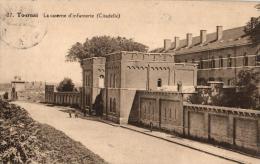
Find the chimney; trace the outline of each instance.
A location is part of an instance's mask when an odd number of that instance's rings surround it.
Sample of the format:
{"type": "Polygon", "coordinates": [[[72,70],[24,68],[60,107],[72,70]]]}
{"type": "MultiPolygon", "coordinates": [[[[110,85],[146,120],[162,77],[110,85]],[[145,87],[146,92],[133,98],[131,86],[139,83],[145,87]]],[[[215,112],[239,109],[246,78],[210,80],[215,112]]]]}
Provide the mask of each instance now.
{"type": "Polygon", "coordinates": [[[187,33],[186,37],[187,43],[187,47],[190,47],[192,44],[192,34],[191,33],[187,33]]]}
{"type": "Polygon", "coordinates": [[[200,43],[202,44],[206,42],[207,34],[206,32],[208,31],[204,30],[200,30],[200,43]]]}
{"type": "Polygon", "coordinates": [[[167,50],[171,48],[171,40],[169,39],[164,39],[164,50],[167,50]]]}
{"type": "Polygon", "coordinates": [[[223,35],[223,26],[218,26],[216,27],[217,33],[216,31],[217,35],[217,39],[216,37],[217,41],[218,41],[222,39],[223,35]]]}
{"type": "Polygon", "coordinates": [[[179,39],[180,41],[179,37],[175,37],[175,39],[174,46],[175,44],[174,49],[180,48],[179,47],[179,41],[180,43],[179,39]]]}

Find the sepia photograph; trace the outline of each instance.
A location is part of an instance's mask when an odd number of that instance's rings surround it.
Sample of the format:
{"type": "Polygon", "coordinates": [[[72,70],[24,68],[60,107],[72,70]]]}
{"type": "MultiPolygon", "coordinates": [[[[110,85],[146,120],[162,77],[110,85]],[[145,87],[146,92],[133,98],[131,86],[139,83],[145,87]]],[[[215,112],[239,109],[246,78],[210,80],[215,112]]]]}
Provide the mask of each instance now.
{"type": "Polygon", "coordinates": [[[236,0],[94,0],[0,0],[0,164],[120,164],[260,164],[260,1],[236,0]]]}

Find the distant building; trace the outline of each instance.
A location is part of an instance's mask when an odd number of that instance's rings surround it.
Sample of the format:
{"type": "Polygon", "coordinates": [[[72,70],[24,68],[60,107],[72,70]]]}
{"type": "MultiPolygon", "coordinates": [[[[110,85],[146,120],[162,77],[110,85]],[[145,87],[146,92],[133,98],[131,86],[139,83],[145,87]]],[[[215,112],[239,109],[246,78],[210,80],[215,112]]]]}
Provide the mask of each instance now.
{"type": "Polygon", "coordinates": [[[22,98],[24,97],[23,94],[20,93],[25,91],[25,81],[23,81],[20,79],[18,80],[11,81],[11,100],[23,99],[22,98]]]}

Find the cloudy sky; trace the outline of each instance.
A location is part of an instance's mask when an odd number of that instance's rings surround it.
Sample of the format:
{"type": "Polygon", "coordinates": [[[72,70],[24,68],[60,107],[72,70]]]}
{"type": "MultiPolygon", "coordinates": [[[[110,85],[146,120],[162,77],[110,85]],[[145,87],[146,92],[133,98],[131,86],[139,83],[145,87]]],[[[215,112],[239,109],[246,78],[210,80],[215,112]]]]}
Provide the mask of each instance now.
{"type": "MultiPolygon", "coordinates": [[[[206,1],[167,1],[149,0],[129,1],[131,0],[119,1],[112,0],[96,1],[72,1],[45,1],[41,0],[19,2],[14,0],[10,2],[2,0],[0,2],[0,10],[7,9],[15,14],[13,19],[17,21],[24,21],[25,19],[16,18],[19,11],[25,12],[38,13],[38,18],[27,18],[25,22],[29,19],[38,23],[40,39],[36,40],[37,45],[24,49],[14,48],[22,33],[18,30],[12,30],[18,27],[7,26],[9,31],[15,32],[1,38],[0,43],[0,82],[9,82],[16,75],[21,76],[24,81],[34,81],[58,82],[65,77],[71,77],[75,83],[81,83],[81,70],[78,63],[71,63],[65,62],[65,56],[73,43],[80,42],[84,42],[85,39],[100,35],[123,36],[148,45],[151,49],[163,46],[163,39],[172,39],[176,36],[184,38],[187,32],[194,34],[193,36],[199,35],[199,29],[206,29],[208,33],[215,31],[217,25],[221,25],[226,29],[242,26],[253,16],[258,16],[259,12],[253,7],[258,3],[254,2],[244,2],[232,1],[228,2],[206,1]],[[120,18],[107,19],[87,18],[44,18],[43,13],[48,14],[85,14],[83,15],[91,14],[95,15],[99,13],[108,14],[120,14],[120,18]],[[23,6],[23,10],[18,6],[23,6]]],[[[31,32],[28,36],[29,37],[35,33],[31,32]]],[[[6,20],[0,19],[4,24],[6,20]]],[[[24,29],[23,24],[19,28],[24,29]]]]}

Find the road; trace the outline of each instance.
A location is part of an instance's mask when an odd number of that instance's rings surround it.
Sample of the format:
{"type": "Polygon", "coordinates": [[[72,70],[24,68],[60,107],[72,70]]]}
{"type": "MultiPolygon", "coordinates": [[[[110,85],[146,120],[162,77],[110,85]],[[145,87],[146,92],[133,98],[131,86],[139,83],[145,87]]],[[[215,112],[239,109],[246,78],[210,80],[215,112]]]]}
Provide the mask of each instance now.
{"type": "Polygon", "coordinates": [[[15,102],[19,105],[26,109],[35,120],[52,126],[57,129],[62,131],[67,135],[73,139],[80,142],[92,151],[100,156],[109,163],[122,164],[135,164],[133,163],[142,164],[164,164],[169,163],[184,164],[188,163],[190,164],[195,163],[206,164],[211,163],[222,164],[234,163],[231,161],[227,160],[211,155],[185,147],[149,136],[135,132],[130,130],[96,121],[78,118],[69,118],[68,114],[61,111],[61,108],[55,107],[49,107],[44,105],[24,102],[15,102]]]}

